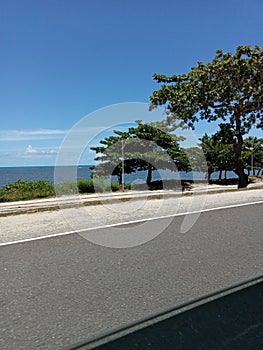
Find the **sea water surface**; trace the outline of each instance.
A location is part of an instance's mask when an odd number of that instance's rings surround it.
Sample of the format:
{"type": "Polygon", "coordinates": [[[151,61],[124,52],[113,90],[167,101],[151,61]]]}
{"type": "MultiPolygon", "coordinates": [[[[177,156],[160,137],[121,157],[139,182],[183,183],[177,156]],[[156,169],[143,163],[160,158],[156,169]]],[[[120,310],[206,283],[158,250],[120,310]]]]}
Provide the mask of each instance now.
{"type": "MultiPolygon", "coordinates": [[[[45,180],[54,183],[54,176],[55,172],[61,176],[56,178],[56,183],[59,183],[72,181],[72,173],[76,173],[78,180],[83,179],[91,179],[92,170],[90,169],[91,165],[81,165],[76,168],[71,166],[59,167],[59,171],[53,166],[44,166],[22,167],[0,167],[0,188],[10,183],[13,183],[19,180],[28,181],[32,181],[45,180]]],[[[161,170],[159,171],[153,171],[152,176],[152,180],[159,180],[163,179],[167,180],[171,179],[180,180],[206,180],[206,174],[199,172],[172,172],[169,170],[161,170]]],[[[124,180],[126,184],[139,183],[145,183],[147,175],[147,171],[138,171],[131,174],[125,174],[124,180]]],[[[228,177],[236,177],[236,175],[232,172],[228,172],[228,177]]],[[[113,176],[111,180],[117,183],[117,177],[113,176]]],[[[211,178],[217,178],[217,173],[213,173],[211,178]]]]}
{"type": "MultiPolygon", "coordinates": [[[[59,171],[53,166],[44,166],[22,167],[0,167],[0,189],[7,184],[13,183],[19,180],[28,181],[32,181],[45,180],[51,183],[55,183],[54,177],[55,171],[59,175],[56,179],[56,183],[60,183],[65,182],[72,181],[72,173],[76,172],[78,180],[83,179],[91,179],[92,170],[90,169],[90,165],[85,165],[81,166],[76,167],[78,168],[67,166],[63,167],[59,167],[59,171]]],[[[191,180],[193,177],[193,173],[175,172],[168,171],[153,171],[152,176],[153,180],[168,179],[187,179],[191,180]]],[[[146,179],[147,175],[147,171],[139,171],[132,174],[125,174],[125,183],[144,183],[146,179]]],[[[197,173],[198,178],[204,179],[204,175],[201,173],[199,174],[197,173]]],[[[117,182],[117,177],[113,176],[111,181],[117,182]]]]}
{"type": "MultiPolygon", "coordinates": [[[[27,166],[28,167],[0,167],[0,189],[7,184],[15,182],[19,180],[28,181],[35,181],[44,180],[49,182],[54,183],[55,166],[35,166],[31,167],[27,166]]],[[[91,170],[89,165],[85,166],[78,166],[77,171],[77,179],[91,179],[91,170]]],[[[63,178],[67,179],[67,174],[71,174],[74,167],[66,166],[60,168],[64,175],[63,178]]],[[[68,181],[70,181],[72,177],[68,176],[68,181]]]]}

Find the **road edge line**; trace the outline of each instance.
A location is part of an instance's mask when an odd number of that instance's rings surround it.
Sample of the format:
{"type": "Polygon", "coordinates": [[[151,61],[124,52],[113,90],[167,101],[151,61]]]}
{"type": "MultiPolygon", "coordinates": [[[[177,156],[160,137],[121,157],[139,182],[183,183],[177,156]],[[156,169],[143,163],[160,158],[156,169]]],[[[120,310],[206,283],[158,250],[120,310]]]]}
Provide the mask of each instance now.
{"type": "Polygon", "coordinates": [[[87,231],[103,229],[113,227],[123,226],[131,224],[140,223],[144,222],[157,220],[189,215],[193,215],[213,211],[227,209],[259,204],[263,204],[263,200],[259,201],[253,202],[235,204],[224,206],[209,208],[196,211],[172,214],[156,217],[134,220],[118,223],[105,225],[72,231],[70,231],[59,233],[41,236],[29,238],[26,239],[0,243],[0,248],[5,246],[25,243],[33,241],[36,241],[44,239],[53,238],[64,236],[72,234],[77,234],[82,233],[87,231]]]}

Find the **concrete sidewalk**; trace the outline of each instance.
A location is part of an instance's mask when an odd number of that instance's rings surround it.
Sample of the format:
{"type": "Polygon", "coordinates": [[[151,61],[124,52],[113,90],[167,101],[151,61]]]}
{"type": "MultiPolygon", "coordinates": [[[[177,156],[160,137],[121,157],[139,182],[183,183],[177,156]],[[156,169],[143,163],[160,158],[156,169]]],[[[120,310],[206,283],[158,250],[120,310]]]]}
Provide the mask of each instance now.
{"type": "MultiPolygon", "coordinates": [[[[68,208],[77,207],[80,205],[99,205],[108,202],[117,203],[115,202],[134,200],[147,200],[164,198],[179,197],[186,195],[210,192],[232,191],[237,190],[237,185],[229,185],[225,186],[221,185],[206,185],[195,184],[192,189],[184,192],[173,190],[138,191],[115,192],[107,193],[99,193],[83,195],[76,195],[56,197],[52,198],[23,201],[0,203],[0,216],[16,215],[26,213],[32,213],[40,211],[57,210],[61,208],[68,208]]],[[[248,189],[259,187],[262,183],[249,184],[248,189]]]]}

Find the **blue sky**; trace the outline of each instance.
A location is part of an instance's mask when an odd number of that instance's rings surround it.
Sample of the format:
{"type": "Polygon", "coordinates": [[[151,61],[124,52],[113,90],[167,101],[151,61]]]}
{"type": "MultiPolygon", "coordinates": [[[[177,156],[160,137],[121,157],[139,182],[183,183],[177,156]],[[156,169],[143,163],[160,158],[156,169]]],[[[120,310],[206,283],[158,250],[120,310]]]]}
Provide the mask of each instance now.
{"type": "MultiPolygon", "coordinates": [[[[186,1],[168,0],[159,1],[153,0],[98,0],[94,1],[86,0],[11,0],[0,2],[0,45],[1,51],[0,62],[0,114],[1,118],[0,141],[0,166],[33,165],[45,165],[54,164],[60,144],[68,131],[85,116],[109,105],[127,102],[149,103],[149,96],[159,86],[151,80],[153,73],[169,74],[179,74],[189,71],[198,61],[209,62],[214,56],[217,49],[233,52],[238,45],[263,46],[262,24],[263,2],[259,0],[186,1]]],[[[89,132],[95,136],[103,128],[118,125],[120,121],[107,113],[107,108],[103,113],[93,114],[90,120],[89,132]]],[[[195,129],[197,138],[205,132],[214,130],[210,124],[202,123],[195,129]]],[[[142,117],[127,113],[122,122],[126,124],[142,117]]],[[[83,160],[90,164],[89,154],[83,160]]]]}

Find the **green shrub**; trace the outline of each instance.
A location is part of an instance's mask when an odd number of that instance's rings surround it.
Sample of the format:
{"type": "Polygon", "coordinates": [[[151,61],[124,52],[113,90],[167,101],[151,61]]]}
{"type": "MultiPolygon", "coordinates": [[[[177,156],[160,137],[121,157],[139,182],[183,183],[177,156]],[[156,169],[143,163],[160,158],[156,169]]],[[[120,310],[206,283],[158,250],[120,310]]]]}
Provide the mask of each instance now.
{"type": "Polygon", "coordinates": [[[72,195],[78,193],[78,189],[77,184],[76,182],[65,182],[67,183],[58,184],[60,185],[55,185],[56,194],[59,196],[62,195],[72,195]]]}
{"type": "Polygon", "coordinates": [[[111,189],[113,192],[121,190],[120,189],[120,185],[115,183],[111,183],[111,189]]]}
{"type": "Polygon", "coordinates": [[[78,183],[78,187],[79,193],[94,193],[95,191],[94,187],[93,180],[78,180],[77,185],[78,183]]]}
{"type": "Polygon", "coordinates": [[[33,199],[50,197],[55,196],[55,191],[53,185],[47,181],[42,180],[34,182],[32,181],[28,182],[20,180],[14,183],[5,185],[0,191],[0,202],[27,200],[33,199]]]}
{"type": "MultiPolygon", "coordinates": [[[[4,202],[24,200],[28,200],[40,198],[45,198],[63,195],[73,195],[79,193],[83,194],[84,193],[104,192],[108,192],[112,191],[115,192],[121,190],[122,186],[116,183],[106,184],[102,182],[97,182],[93,183],[93,180],[79,180],[76,182],[69,182],[54,186],[50,182],[41,180],[35,182],[31,181],[27,182],[22,180],[20,180],[14,183],[5,185],[0,191],[0,202],[4,202]]],[[[126,184],[124,189],[131,189],[131,184],[126,184]]]]}

